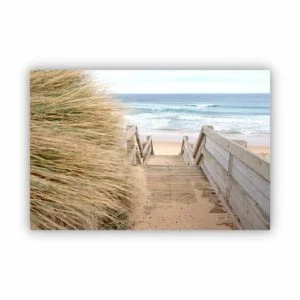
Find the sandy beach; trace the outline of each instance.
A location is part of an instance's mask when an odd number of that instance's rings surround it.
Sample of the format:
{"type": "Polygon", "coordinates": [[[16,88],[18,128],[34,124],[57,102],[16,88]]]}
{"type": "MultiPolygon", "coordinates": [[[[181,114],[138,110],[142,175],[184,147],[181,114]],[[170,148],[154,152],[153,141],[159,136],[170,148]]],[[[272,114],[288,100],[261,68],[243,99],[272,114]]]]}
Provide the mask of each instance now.
{"type": "MultiPolygon", "coordinates": [[[[177,155],[180,153],[181,147],[181,142],[165,141],[153,141],[154,151],[156,155],[177,155]]],[[[254,145],[248,145],[247,149],[259,155],[263,158],[267,160],[269,160],[270,156],[270,147],[268,146],[254,145]]]]}

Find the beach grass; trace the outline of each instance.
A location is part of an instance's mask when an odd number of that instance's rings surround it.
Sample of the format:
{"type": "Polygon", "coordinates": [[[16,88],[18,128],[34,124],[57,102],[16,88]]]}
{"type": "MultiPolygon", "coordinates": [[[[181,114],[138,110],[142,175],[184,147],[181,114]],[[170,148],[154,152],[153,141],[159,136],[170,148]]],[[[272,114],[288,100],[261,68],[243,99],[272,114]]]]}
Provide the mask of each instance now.
{"type": "Polygon", "coordinates": [[[130,168],[126,161],[126,153],[122,141],[122,131],[121,126],[122,110],[110,97],[105,91],[91,82],[87,73],[81,71],[51,70],[44,71],[32,71],[30,75],[30,215],[31,229],[126,229],[128,225],[128,216],[133,205],[132,200],[133,187],[130,168]]]}

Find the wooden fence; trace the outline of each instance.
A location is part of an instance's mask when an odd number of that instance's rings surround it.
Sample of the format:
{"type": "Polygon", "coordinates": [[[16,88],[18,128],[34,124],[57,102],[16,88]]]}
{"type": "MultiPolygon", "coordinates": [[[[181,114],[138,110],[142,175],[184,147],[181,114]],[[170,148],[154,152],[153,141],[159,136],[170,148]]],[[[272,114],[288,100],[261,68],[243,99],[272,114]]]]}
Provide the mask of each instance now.
{"type": "Polygon", "coordinates": [[[270,163],[246,149],[246,143],[243,141],[232,141],[219,134],[214,131],[212,126],[203,126],[194,147],[189,144],[188,137],[183,137],[181,152],[184,160],[187,165],[196,165],[201,167],[215,191],[220,200],[228,206],[239,226],[244,229],[270,229],[270,163]]]}
{"type": "Polygon", "coordinates": [[[134,165],[140,164],[144,164],[148,158],[149,156],[154,154],[152,138],[151,136],[147,136],[147,141],[143,143],[142,143],[140,138],[139,135],[137,126],[127,126],[127,135],[126,139],[127,145],[127,152],[129,157],[129,161],[134,165]]]}

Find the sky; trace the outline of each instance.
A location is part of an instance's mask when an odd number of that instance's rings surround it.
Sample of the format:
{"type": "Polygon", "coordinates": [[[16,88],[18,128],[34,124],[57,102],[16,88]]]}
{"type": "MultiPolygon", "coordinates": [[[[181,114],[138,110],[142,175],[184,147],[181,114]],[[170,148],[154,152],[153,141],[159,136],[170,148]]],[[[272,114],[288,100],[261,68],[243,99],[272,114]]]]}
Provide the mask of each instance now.
{"type": "Polygon", "coordinates": [[[106,87],[108,91],[116,94],[161,93],[270,93],[270,70],[100,70],[98,71],[89,71],[93,79],[106,87]]]}

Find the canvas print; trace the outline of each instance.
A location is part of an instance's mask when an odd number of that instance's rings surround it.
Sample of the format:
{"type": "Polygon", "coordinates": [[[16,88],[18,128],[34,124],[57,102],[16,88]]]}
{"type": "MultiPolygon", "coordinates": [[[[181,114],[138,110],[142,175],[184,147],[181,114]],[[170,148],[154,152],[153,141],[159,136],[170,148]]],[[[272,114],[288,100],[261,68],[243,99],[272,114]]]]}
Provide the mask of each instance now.
{"type": "Polygon", "coordinates": [[[266,70],[32,70],[30,76],[30,229],[39,230],[265,230],[270,229],[270,128],[271,106],[270,71],[266,70]]]}

